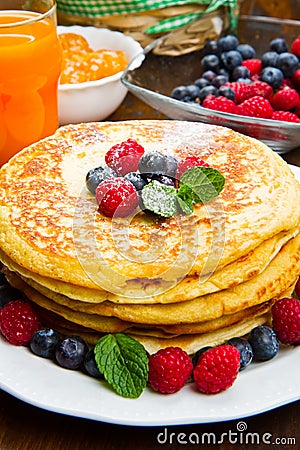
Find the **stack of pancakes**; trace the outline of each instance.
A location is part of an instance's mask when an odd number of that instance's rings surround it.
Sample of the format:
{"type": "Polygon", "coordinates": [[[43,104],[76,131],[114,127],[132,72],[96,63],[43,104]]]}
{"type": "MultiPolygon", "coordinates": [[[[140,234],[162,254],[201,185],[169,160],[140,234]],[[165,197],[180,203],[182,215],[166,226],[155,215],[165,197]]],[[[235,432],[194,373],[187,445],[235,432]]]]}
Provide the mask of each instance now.
{"type": "Polygon", "coordinates": [[[25,149],[10,160],[0,171],[0,256],[5,274],[12,285],[21,290],[36,306],[45,324],[67,334],[80,334],[93,344],[104,333],[123,332],[139,340],[150,353],[171,345],[180,346],[191,354],[202,346],[219,344],[234,336],[243,336],[253,328],[269,321],[271,305],[278,299],[291,294],[300,272],[300,257],[299,210],[300,186],[287,164],[263,143],[223,127],[180,121],[141,121],[111,122],[71,125],[60,128],[55,134],[25,149]],[[209,203],[195,205],[193,214],[164,218],[140,211],[126,218],[108,218],[99,213],[95,197],[86,189],[85,180],[88,170],[105,164],[105,153],[114,145],[133,137],[147,151],[158,151],[174,156],[179,160],[191,155],[198,156],[225,176],[224,190],[209,203]]]}

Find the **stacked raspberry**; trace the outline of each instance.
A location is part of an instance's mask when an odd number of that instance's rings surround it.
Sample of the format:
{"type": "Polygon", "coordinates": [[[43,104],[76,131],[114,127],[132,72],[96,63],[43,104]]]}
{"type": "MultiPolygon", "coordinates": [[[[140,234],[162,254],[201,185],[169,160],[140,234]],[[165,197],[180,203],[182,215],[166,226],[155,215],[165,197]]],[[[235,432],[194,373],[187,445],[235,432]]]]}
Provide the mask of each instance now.
{"type": "Polygon", "coordinates": [[[255,49],[248,44],[240,44],[237,38],[232,35],[228,35],[218,40],[207,41],[205,48],[205,55],[201,61],[203,72],[201,77],[195,80],[193,84],[186,86],[178,86],[172,91],[171,96],[181,101],[191,103],[197,103],[206,108],[218,111],[245,116],[300,123],[300,36],[295,39],[289,53],[286,41],[282,38],[276,38],[271,41],[267,50],[261,58],[257,58],[255,49]]]}

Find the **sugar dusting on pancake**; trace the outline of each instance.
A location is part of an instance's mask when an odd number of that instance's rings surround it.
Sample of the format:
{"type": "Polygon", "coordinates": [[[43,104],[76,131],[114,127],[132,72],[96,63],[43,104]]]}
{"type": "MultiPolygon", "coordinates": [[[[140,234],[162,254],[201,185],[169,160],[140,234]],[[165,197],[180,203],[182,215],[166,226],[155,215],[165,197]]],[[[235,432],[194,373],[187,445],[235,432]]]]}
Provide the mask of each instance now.
{"type": "Polygon", "coordinates": [[[31,301],[37,304],[46,320],[62,329],[77,330],[92,342],[103,332],[124,331],[140,340],[150,352],[170,344],[183,346],[189,353],[201,345],[214,345],[236,335],[243,335],[256,325],[267,322],[272,303],[290,289],[300,272],[300,214],[299,210],[300,186],[287,164],[263,143],[222,127],[182,121],[148,121],[109,122],[73,125],[60,128],[55,134],[23,150],[0,169],[0,260],[6,266],[4,270],[11,282],[23,290],[31,301]],[[130,138],[136,139],[148,151],[158,150],[180,159],[190,155],[198,156],[225,176],[225,185],[220,195],[206,205],[196,205],[192,215],[163,219],[140,212],[130,219],[114,220],[99,214],[95,199],[85,187],[85,176],[90,169],[104,164],[105,153],[114,145],[130,138]]]}
{"type": "Polygon", "coordinates": [[[196,222],[199,245],[196,259],[191,246],[184,250],[184,257],[191,274],[201,272],[210,253],[221,254],[218,263],[220,268],[233,261],[278,232],[296,226],[298,221],[297,199],[299,195],[299,186],[287,167],[278,156],[261,143],[227,129],[202,124],[171,121],[131,121],[122,123],[86,124],[62,128],[52,137],[30,147],[15,158],[1,171],[1,183],[3,195],[0,207],[1,227],[0,247],[16,262],[38,274],[80,285],[97,288],[93,280],[93,271],[100,271],[105,264],[117,274],[125,275],[129,279],[139,277],[163,277],[170,268],[176,270],[176,260],[182,250],[182,230],[173,218],[152,224],[136,221],[129,228],[129,236],[132,248],[142,251],[149,237],[149,228],[164,237],[164,249],[153,262],[144,263],[132,261],[119,251],[111,236],[111,220],[96,213],[95,201],[86,192],[84,180],[86,172],[92,167],[103,162],[105,153],[110,146],[132,136],[148,150],[157,149],[171,153],[179,157],[192,153],[198,155],[222,173],[226,179],[225,188],[214,204],[197,206],[192,221],[187,217],[184,232],[188,235],[193,232],[196,222]],[[94,261],[100,253],[102,259],[88,267],[89,277],[78,262],[78,249],[74,243],[74,224],[79,211],[82,220],[79,224],[83,236],[91,236],[84,249],[80,248],[86,258],[94,261]],[[219,242],[213,242],[213,232],[214,210],[218,215],[220,206],[224,214],[224,234],[219,242]]]}

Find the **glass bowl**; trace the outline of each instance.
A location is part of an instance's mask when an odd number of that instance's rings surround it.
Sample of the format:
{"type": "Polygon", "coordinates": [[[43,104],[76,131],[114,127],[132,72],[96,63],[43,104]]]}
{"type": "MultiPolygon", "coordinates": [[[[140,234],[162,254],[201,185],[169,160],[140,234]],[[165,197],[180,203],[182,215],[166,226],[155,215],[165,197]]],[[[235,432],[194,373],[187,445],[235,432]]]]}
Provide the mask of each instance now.
{"type": "MultiPolygon", "coordinates": [[[[189,84],[201,76],[201,67],[200,62],[203,55],[203,51],[196,52],[176,57],[159,56],[155,54],[155,47],[162,41],[159,39],[144,49],[145,58],[140,67],[135,70],[130,63],[120,79],[129,91],[154,109],[160,112],[170,119],[196,121],[225,126],[247,135],[261,140],[278,153],[283,154],[300,147],[300,124],[275,120],[246,117],[207,109],[197,104],[184,103],[170,97],[171,92],[176,86],[189,84]]],[[[238,25],[238,36],[241,43],[250,43],[255,49],[258,58],[268,49],[269,42],[274,38],[280,36],[285,38],[290,48],[292,42],[300,33],[300,21],[254,16],[241,16],[238,25]]]]}

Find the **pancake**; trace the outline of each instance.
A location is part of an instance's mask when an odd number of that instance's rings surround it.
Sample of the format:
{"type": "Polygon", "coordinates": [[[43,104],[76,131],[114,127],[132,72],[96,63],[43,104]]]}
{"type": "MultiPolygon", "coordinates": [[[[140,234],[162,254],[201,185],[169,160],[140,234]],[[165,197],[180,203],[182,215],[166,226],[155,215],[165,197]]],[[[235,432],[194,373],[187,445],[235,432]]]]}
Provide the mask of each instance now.
{"type": "Polygon", "coordinates": [[[97,289],[85,288],[60,281],[40,276],[24,268],[13,261],[0,250],[0,259],[9,269],[17,273],[31,284],[30,279],[34,282],[33,286],[41,285],[40,290],[44,287],[56,293],[61,294],[71,299],[92,303],[98,303],[109,300],[115,303],[139,303],[143,304],[154,303],[172,303],[179,302],[195,298],[199,296],[225,289],[239,284],[252,278],[262,272],[273,258],[287,241],[292,237],[297,235],[299,231],[298,228],[286,232],[282,232],[275,236],[267,240],[244,256],[213,273],[208,277],[203,280],[197,276],[187,276],[172,288],[158,295],[151,296],[151,289],[152,285],[148,286],[148,280],[131,280],[126,283],[123,296],[116,295],[108,291],[97,289]],[[147,292],[148,296],[140,296],[140,289],[147,292]]]}
{"type": "MultiPolygon", "coordinates": [[[[134,121],[72,125],[60,128],[54,135],[28,147],[11,159],[0,171],[0,248],[12,261],[35,274],[78,286],[104,290],[122,296],[127,280],[153,281],[152,295],[158,295],[173,287],[188,274],[205,277],[246,255],[272,237],[297,227],[299,220],[299,184],[286,163],[274,152],[261,142],[226,128],[198,123],[161,121],[134,121]],[[200,157],[225,176],[225,187],[218,197],[207,204],[196,205],[193,215],[156,220],[143,212],[130,220],[112,220],[98,213],[95,200],[85,187],[85,177],[88,170],[103,164],[105,154],[111,146],[133,137],[148,151],[157,150],[173,155],[180,159],[192,154],[200,157]],[[155,292],[157,278],[159,287],[155,292]]],[[[140,296],[149,296],[141,289],[140,296]]]]}
{"type": "Polygon", "coordinates": [[[184,323],[180,322],[175,325],[151,325],[127,322],[121,320],[114,317],[110,317],[102,316],[92,312],[80,311],[54,302],[27,284],[20,277],[4,268],[3,270],[12,286],[22,291],[30,301],[47,311],[51,311],[51,313],[62,317],[68,322],[71,329],[70,323],[75,324],[103,333],[128,332],[134,332],[138,334],[145,335],[168,338],[183,334],[189,334],[204,333],[219,329],[224,327],[244,320],[247,318],[261,316],[270,310],[274,300],[268,301],[258,305],[253,306],[232,314],[224,315],[219,318],[196,323],[184,323]]]}
{"type": "MultiPolygon", "coordinates": [[[[263,312],[263,308],[262,313],[254,314],[230,324],[211,331],[193,334],[182,334],[168,337],[151,335],[148,329],[146,333],[138,333],[137,330],[126,331],[127,334],[140,342],[150,354],[155,352],[162,348],[170,346],[178,346],[185,350],[188,354],[193,355],[197,350],[206,346],[213,346],[221,344],[234,337],[245,337],[254,327],[262,325],[271,325],[271,321],[270,312],[263,312]]],[[[46,323],[65,335],[78,334],[85,338],[90,345],[94,345],[102,335],[95,331],[87,327],[81,326],[68,321],[62,317],[52,313],[47,310],[39,308],[38,311],[45,323],[46,323]]],[[[288,289],[281,293],[280,298],[292,295],[295,283],[293,283],[288,289]]]]}
{"type": "Polygon", "coordinates": [[[150,354],[156,352],[162,348],[170,346],[176,346],[182,348],[190,355],[194,354],[197,350],[206,346],[214,346],[219,345],[236,336],[239,337],[244,336],[251,331],[254,327],[262,325],[266,323],[270,315],[267,314],[262,316],[249,319],[219,330],[214,331],[197,335],[181,335],[172,339],[172,342],[159,338],[130,334],[130,336],[138,340],[146,349],[150,354]]]}
{"type": "MultiPolygon", "coordinates": [[[[201,333],[194,335],[183,335],[172,337],[168,339],[147,335],[143,335],[127,332],[127,334],[140,342],[149,353],[153,353],[162,348],[169,346],[179,346],[191,355],[201,348],[208,345],[214,346],[220,344],[233,337],[244,336],[256,326],[262,325],[268,323],[270,316],[268,313],[248,319],[209,333],[201,333]]],[[[50,312],[45,310],[40,310],[38,307],[38,311],[45,323],[54,328],[64,335],[77,334],[85,338],[90,345],[94,345],[102,335],[93,330],[67,321],[61,317],[57,316],[50,312]]]]}
{"type": "Polygon", "coordinates": [[[178,303],[166,304],[117,304],[107,301],[97,304],[80,302],[53,292],[35,283],[31,279],[26,279],[26,285],[30,285],[45,297],[60,305],[66,306],[74,311],[85,313],[117,318],[127,322],[151,325],[175,325],[179,323],[193,323],[216,319],[224,315],[231,314],[262,303],[276,297],[290,285],[292,281],[296,279],[300,272],[300,233],[294,238],[288,241],[263,272],[250,280],[228,289],[198,297],[194,299],[178,303]]]}

